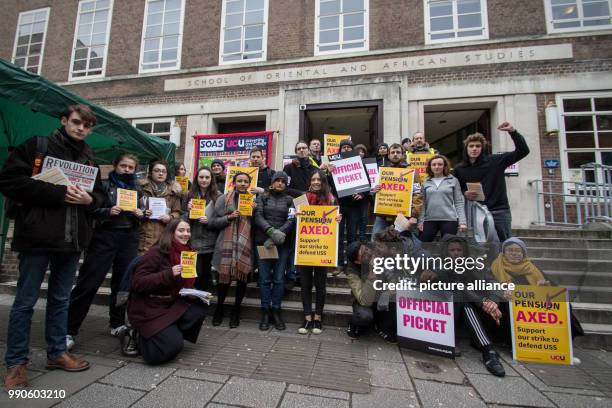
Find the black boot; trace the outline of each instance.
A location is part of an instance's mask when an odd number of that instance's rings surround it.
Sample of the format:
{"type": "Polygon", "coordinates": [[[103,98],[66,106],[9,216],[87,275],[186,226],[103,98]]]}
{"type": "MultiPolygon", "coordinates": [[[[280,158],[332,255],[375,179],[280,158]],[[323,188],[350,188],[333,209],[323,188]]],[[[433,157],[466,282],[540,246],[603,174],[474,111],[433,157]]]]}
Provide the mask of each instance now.
{"type": "Polygon", "coordinates": [[[347,335],[353,339],[358,339],[360,335],[359,331],[359,327],[350,323],[349,324],[347,330],[347,335]]]}
{"type": "Polygon", "coordinates": [[[230,317],[229,327],[231,328],[235,328],[239,326],[240,322],[240,316],[241,306],[234,306],[231,312],[230,317]]]}
{"type": "Polygon", "coordinates": [[[261,311],[261,320],[259,326],[259,330],[264,331],[269,330],[270,326],[270,314],[268,309],[266,308],[262,308],[261,311]]]}
{"type": "Polygon", "coordinates": [[[223,305],[221,304],[217,304],[213,317],[212,322],[213,326],[220,326],[223,320],[223,305]]]}
{"type": "Polygon", "coordinates": [[[485,366],[489,372],[496,376],[501,377],[505,377],[505,370],[499,359],[499,355],[497,353],[494,349],[489,349],[484,351],[483,352],[483,361],[485,366]]]}
{"type": "Polygon", "coordinates": [[[284,322],[281,317],[280,308],[278,309],[273,308],[271,309],[272,313],[272,316],[274,320],[274,325],[277,330],[285,330],[286,327],[284,322]]]}

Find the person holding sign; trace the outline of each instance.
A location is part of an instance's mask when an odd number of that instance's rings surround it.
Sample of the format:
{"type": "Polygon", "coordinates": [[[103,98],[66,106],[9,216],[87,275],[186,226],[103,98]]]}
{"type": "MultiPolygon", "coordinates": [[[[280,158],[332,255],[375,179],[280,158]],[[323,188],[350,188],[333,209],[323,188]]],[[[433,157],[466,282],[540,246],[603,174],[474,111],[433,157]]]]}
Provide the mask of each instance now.
{"type": "Polygon", "coordinates": [[[192,186],[188,194],[185,208],[183,218],[188,219],[191,229],[191,245],[198,253],[196,268],[198,276],[195,283],[195,288],[199,290],[211,291],[212,287],[212,275],[211,266],[215,245],[219,231],[209,227],[209,216],[206,215],[206,210],[211,211],[215,201],[222,194],[217,190],[217,185],[214,181],[214,176],[211,169],[207,167],[199,167],[193,178],[192,186]]]}
{"type": "Polygon", "coordinates": [[[13,202],[8,215],[15,220],[12,249],[19,253],[19,280],[8,323],[5,361],[7,369],[5,380],[6,390],[29,386],[26,369],[29,357],[30,328],[35,305],[48,267],[50,267],[46,311],[47,366],[68,371],[81,371],[89,368],[89,363],[67,352],[66,343],[69,296],[82,251],[87,248],[93,231],[91,212],[104,204],[105,195],[101,185],[99,172],[93,161],[93,152],[85,141],[96,124],[96,117],[89,107],[84,105],[71,105],[62,114],[60,120],[62,126],[48,137],[38,136],[29,139],[11,151],[0,173],[0,193],[13,202]],[[58,185],[32,178],[41,172],[45,157],[77,163],[96,175],[91,193],[78,186],[58,185]]]}
{"type": "Polygon", "coordinates": [[[247,193],[252,179],[247,173],[237,172],[233,178],[234,189],[218,197],[214,203],[209,222],[209,227],[220,231],[216,243],[212,261],[212,265],[219,274],[219,281],[217,287],[218,302],[213,318],[213,326],[222,324],[224,303],[232,281],[236,281],[235,303],[230,316],[229,328],[239,327],[240,321],[241,304],[246,292],[248,275],[253,271],[252,246],[252,217],[241,216],[238,209],[239,203],[239,195],[247,193]]]}
{"type": "Polygon", "coordinates": [[[206,307],[201,301],[179,295],[180,289],[193,287],[195,278],[182,278],[183,269],[181,262],[182,254],[194,251],[189,244],[191,235],[189,224],[183,219],[173,219],[165,227],[157,243],[140,260],[133,273],[128,304],[128,318],[139,339],[138,348],[146,364],[157,365],[169,361],[176,357],[184,347],[184,341],[196,342],[206,315],[206,307]]]}
{"type": "Polygon", "coordinates": [[[310,156],[308,145],[303,141],[298,141],[295,146],[295,151],[297,158],[292,160],[292,162],[284,166],[283,170],[288,176],[288,180],[287,193],[293,197],[298,197],[305,193],[308,189],[307,185],[311,175],[318,169],[315,162],[310,156]]]}
{"type": "Polygon", "coordinates": [[[179,218],[181,214],[181,188],[177,183],[170,180],[168,176],[168,167],[165,161],[160,160],[149,163],[149,171],[148,176],[142,183],[142,187],[143,197],[141,201],[145,217],[140,226],[140,235],[138,252],[141,256],[156,243],[166,225],[173,219],[179,218]],[[163,208],[158,208],[160,203],[163,208]]]}
{"type": "MultiPolygon", "coordinates": [[[[311,332],[319,335],[322,331],[322,318],[326,294],[326,279],[329,268],[321,266],[298,266],[298,271],[301,281],[301,296],[305,319],[298,331],[301,334],[307,334],[311,332]],[[312,295],[313,281],[316,293],[315,298],[315,312],[313,318],[312,311],[312,295]]],[[[306,194],[309,205],[328,206],[334,206],[338,204],[336,199],[332,193],[325,174],[321,171],[317,171],[311,177],[309,183],[309,190],[306,194]]],[[[335,221],[341,222],[341,213],[335,221]]]]}
{"type": "Polygon", "coordinates": [[[467,225],[463,195],[458,180],[450,174],[450,162],[445,156],[437,155],[428,160],[426,172],[428,178],[422,186],[423,208],[419,215],[418,229],[422,232],[420,239],[424,242],[432,242],[439,231],[442,238],[446,234],[456,235],[457,231],[467,232],[467,225]]]}
{"type": "Polygon", "coordinates": [[[271,168],[267,166],[265,160],[263,156],[263,148],[259,147],[255,147],[250,151],[249,156],[249,166],[258,168],[257,186],[250,189],[252,194],[263,194],[270,186],[274,172],[271,168]]]}
{"type": "Polygon", "coordinates": [[[115,307],[116,297],[122,280],[129,264],[137,256],[139,223],[144,211],[136,207],[139,190],[136,184],[135,172],[138,165],[138,158],[131,154],[122,154],[113,161],[113,170],[102,184],[107,196],[103,206],[93,211],[93,216],[96,221],[96,227],[77,278],[76,284],[71,293],[68,315],[68,335],[66,339],[68,350],[74,346],[74,338],[78,333],[98,290],[104,281],[108,272],[112,266],[111,291],[109,306],[110,326],[110,334],[116,337],[126,330],[125,321],[125,307],[115,307]],[[133,200],[122,200],[122,196],[131,195],[133,200]]]}
{"type": "Polygon", "coordinates": [[[188,180],[187,171],[186,167],[185,167],[184,163],[176,163],[176,177],[177,183],[178,181],[181,186],[182,191],[186,196],[186,193],[190,190],[192,186],[192,182],[188,180]],[[186,180],[183,184],[182,180],[186,180]]]}
{"type": "Polygon", "coordinates": [[[289,216],[294,209],[293,200],[286,192],[288,177],[282,170],[273,174],[271,185],[267,192],[257,197],[257,204],[255,209],[254,220],[256,226],[254,239],[256,246],[264,245],[267,249],[276,246],[278,254],[278,259],[262,259],[256,254],[259,270],[259,281],[262,313],[259,329],[268,331],[271,317],[276,330],[285,330],[285,325],[281,316],[281,304],[284,292],[284,276],[292,246],[290,246],[287,237],[293,230],[295,218],[289,216]]]}
{"type": "Polygon", "coordinates": [[[454,169],[454,173],[460,183],[464,195],[467,200],[477,200],[477,192],[468,188],[467,183],[480,183],[485,196],[484,203],[492,214],[500,243],[511,237],[511,213],[507,196],[505,178],[505,169],[509,166],[516,163],[528,155],[530,150],[523,136],[517,132],[511,123],[503,122],[496,128],[500,131],[508,132],[515,146],[515,150],[507,153],[490,155],[486,153],[488,142],[482,134],[476,133],[469,135],[463,142],[464,146],[463,159],[454,169]]]}

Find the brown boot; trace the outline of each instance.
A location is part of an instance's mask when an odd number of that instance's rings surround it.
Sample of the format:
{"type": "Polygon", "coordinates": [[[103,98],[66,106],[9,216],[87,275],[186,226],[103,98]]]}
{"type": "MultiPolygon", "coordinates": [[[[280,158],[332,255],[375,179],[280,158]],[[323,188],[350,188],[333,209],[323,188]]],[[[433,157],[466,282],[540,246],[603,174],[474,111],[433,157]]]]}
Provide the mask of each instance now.
{"type": "Polygon", "coordinates": [[[5,380],[5,390],[28,387],[29,385],[26,372],[27,362],[19,365],[9,368],[6,373],[5,380]]]}
{"type": "Polygon", "coordinates": [[[87,370],[90,366],[88,362],[67,352],[66,352],[54,359],[47,359],[46,369],[61,369],[65,371],[72,372],[77,372],[87,370]]]}

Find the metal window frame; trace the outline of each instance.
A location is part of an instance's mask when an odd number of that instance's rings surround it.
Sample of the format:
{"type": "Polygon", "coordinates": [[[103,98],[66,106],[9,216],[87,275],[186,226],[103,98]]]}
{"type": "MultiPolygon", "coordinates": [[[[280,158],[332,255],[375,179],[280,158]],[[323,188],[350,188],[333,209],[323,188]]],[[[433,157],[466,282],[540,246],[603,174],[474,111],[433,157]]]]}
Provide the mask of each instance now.
{"type": "Polygon", "coordinates": [[[264,0],[264,17],[262,39],[262,58],[242,59],[244,55],[245,28],[247,26],[244,24],[246,1],[244,2],[242,14],[243,16],[243,23],[241,27],[241,34],[240,41],[241,43],[240,60],[224,61],[223,57],[226,55],[223,52],[225,37],[226,4],[228,0],[222,0],[222,8],[220,30],[219,57],[219,65],[231,65],[248,63],[266,61],[267,59],[267,40],[268,32],[269,10],[269,0],[264,0]]]}
{"type": "MultiPolygon", "coordinates": [[[[547,33],[551,34],[554,33],[562,33],[575,32],[590,31],[607,30],[612,28],[612,0],[607,0],[609,5],[610,17],[611,22],[607,25],[591,26],[584,27],[583,23],[585,20],[583,16],[583,0],[575,0],[578,13],[578,19],[558,20],[555,22],[561,22],[580,21],[580,27],[554,28],[555,21],[553,20],[552,5],[551,0],[544,0],[546,22],[547,26],[547,33]]],[[[602,18],[587,18],[586,20],[592,19],[593,20],[600,19],[602,18]]]]}
{"type": "MultiPolygon", "coordinates": [[[[338,28],[339,32],[339,40],[337,43],[340,48],[336,50],[318,51],[321,45],[320,40],[320,6],[321,0],[316,0],[315,7],[315,28],[314,51],[315,56],[335,54],[350,53],[370,50],[369,49],[369,8],[370,10],[369,0],[364,0],[364,7],[363,11],[364,17],[364,39],[363,37],[364,46],[356,48],[342,49],[342,44],[355,43],[360,42],[360,40],[343,41],[343,16],[346,14],[356,14],[357,12],[344,13],[343,11],[338,13],[339,19],[339,24],[338,28]]],[[[325,43],[325,45],[334,45],[335,43],[325,43]]],[[[339,0],[342,7],[344,0],[339,0]]]]}
{"type": "MultiPolygon", "coordinates": [[[[139,124],[145,124],[152,123],[150,124],[169,122],[170,124],[170,131],[167,135],[169,140],[173,128],[176,122],[176,117],[158,117],[154,118],[137,118],[130,120],[133,127],[139,124]]],[[[154,136],[161,137],[159,133],[148,133],[154,136]]],[[[153,131],[153,126],[152,129],[153,131]]]]}

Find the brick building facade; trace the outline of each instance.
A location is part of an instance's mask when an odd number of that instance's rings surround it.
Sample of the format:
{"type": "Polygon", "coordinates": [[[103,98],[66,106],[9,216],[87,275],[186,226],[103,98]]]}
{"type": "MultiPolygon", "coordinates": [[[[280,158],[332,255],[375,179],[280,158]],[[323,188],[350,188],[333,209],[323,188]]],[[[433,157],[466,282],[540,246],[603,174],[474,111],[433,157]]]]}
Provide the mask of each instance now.
{"type": "Polygon", "coordinates": [[[460,142],[465,135],[478,129],[490,139],[493,153],[512,150],[510,138],[494,129],[503,119],[514,123],[530,144],[531,154],[519,164],[519,176],[506,178],[516,227],[524,227],[537,220],[537,208],[544,209],[530,181],[545,178],[572,180],[579,176],[579,165],[591,161],[612,166],[612,0],[567,0],[561,5],[551,0],[232,0],[24,0],[4,1],[5,22],[0,28],[0,57],[40,74],[130,120],[147,131],[166,137],[174,126],[181,127],[181,142],[176,155],[192,172],[194,152],[193,135],[250,129],[275,130],[272,167],[280,168],[283,155],[292,153],[295,142],[329,133],[349,133],[372,148],[378,142],[397,142],[423,129],[432,145],[456,161],[461,157],[460,142]],[[547,136],[544,109],[551,100],[558,106],[559,136],[547,136]],[[545,159],[560,159],[560,168],[550,171],[543,168],[545,159]]]}

